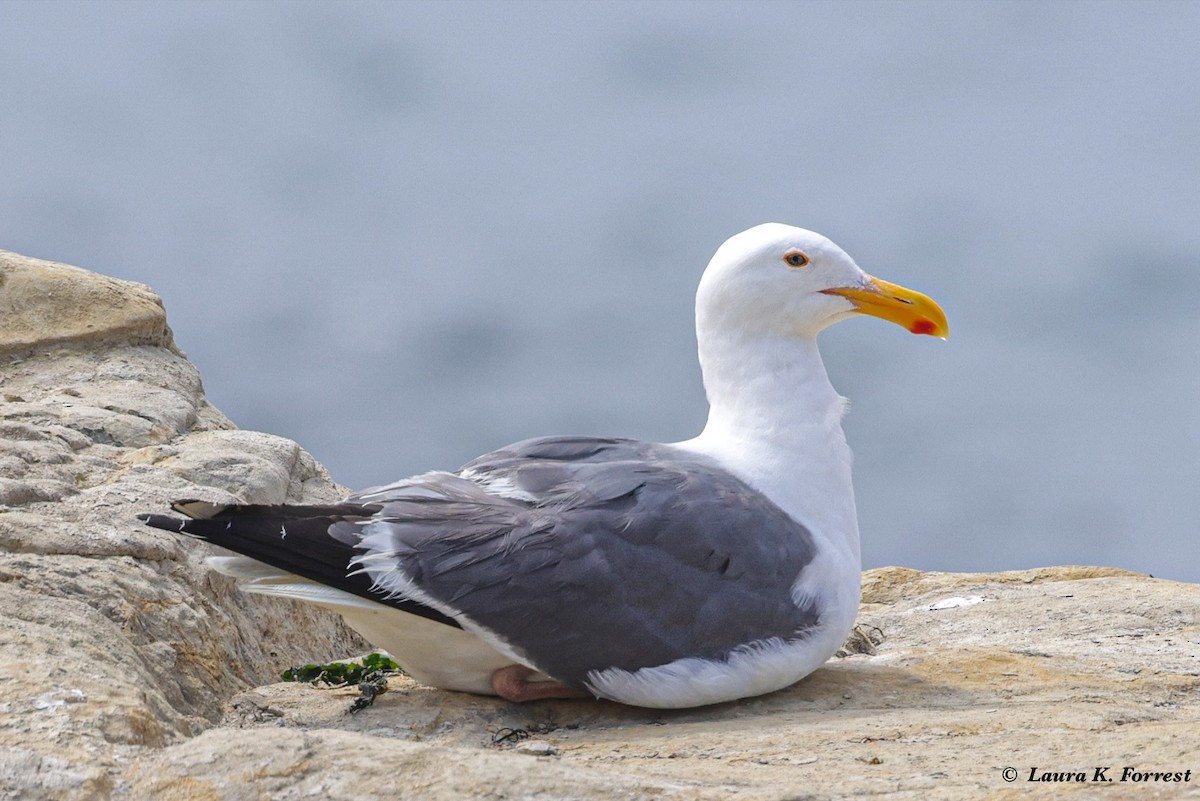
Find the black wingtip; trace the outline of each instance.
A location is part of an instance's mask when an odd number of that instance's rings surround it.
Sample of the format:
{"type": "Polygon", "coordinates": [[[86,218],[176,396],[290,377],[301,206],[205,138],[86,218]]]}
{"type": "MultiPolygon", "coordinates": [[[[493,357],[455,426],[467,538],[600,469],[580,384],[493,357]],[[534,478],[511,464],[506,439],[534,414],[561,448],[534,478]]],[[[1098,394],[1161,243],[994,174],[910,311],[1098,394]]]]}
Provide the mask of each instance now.
{"type": "MultiPolygon", "coordinates": [[[[222,505],[209,504],[201,501],[190,499],[173,501],[171,507],[173,511],[192,519],[206,519],[204,513],[212,509],[224,509],[222,505]]],[[[184,526],[188,521],[165,515],[149,513],[142,513],[135,516],[138,520],[150,526],[161,529],[182,532],[184,526]]]]}
{"type": "Polygon", "coordinates": [[[216,504],[197,500],[183,500],[172,503],[172,508],[187,519],[154,513],[137,514],[137,519],[152,527],[206,541],[304,578],[456,628],[462,628],[458,622],[434,609],[404,598],[390,598],[373,589],[371,578],[361,571],[349,571],[350,560],[360,552],[356,548],[357,540],[352,541],[332,533],[337,524],[365,520],[383,508],[376,504],[288,505],[284,506],[216,504]]]}
{"type": "Polygon", "coordinates": [[[191,534],[185,529],[190,521],[159,514],[140,514],[136,517],[144,523],[152,527],[168,531],[180,533],[191,534]]]}

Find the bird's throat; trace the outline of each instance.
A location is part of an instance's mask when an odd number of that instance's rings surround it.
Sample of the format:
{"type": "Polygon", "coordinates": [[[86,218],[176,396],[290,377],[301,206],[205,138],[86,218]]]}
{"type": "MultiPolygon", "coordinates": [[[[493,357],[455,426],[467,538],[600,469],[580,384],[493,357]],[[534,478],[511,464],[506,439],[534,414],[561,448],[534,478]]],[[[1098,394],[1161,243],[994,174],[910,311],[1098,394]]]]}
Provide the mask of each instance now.
{"type": "Polygon", "coordinates": [[[831,385],[814,338],[782,338],[776,341],[701,343],[700,357],[710,412],[704,432],[682,445],[713,457],[768,496],[793,517],[833,543],[857,564],[859,557],[858,531],[851,474],[851,454],[840,423],[847,404],[831,385]]]}

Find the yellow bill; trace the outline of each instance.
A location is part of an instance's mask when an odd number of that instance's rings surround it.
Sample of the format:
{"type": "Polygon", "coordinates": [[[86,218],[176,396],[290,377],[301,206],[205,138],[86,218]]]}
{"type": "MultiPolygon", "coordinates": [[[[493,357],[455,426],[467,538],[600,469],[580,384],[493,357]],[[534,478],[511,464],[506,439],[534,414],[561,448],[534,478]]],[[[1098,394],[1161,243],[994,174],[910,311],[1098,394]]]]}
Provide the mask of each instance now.
{"type": "Polygon", "coordinates": [[[944,339],[949,338],[948,324],[945,314],[938,304],[926,295],[880,279],[869,276],[865,286],[839,287],[822,290],[823,293],[845,297],[853,303],[859,312],[877,317],[897,324],[916,334],[932,335],[944,339]]]}

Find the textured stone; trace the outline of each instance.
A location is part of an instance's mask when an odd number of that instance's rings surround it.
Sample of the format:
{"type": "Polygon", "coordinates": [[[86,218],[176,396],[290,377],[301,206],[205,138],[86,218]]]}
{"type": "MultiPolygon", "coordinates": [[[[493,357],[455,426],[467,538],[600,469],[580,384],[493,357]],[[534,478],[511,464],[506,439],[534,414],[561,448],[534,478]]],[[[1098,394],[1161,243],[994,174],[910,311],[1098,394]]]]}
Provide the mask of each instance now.
{"type": "Polygon", "coordinates": [[[170,334],[161,300],[149,287],[104,276],[74,267],[0,251],[0,320],[0,353],[20,352],[55,344],[93,344],[111,342],[170,345],[170,334]]]}
{"type": "MultiPolygon", "coordinates": [[[[1026,780],[1031,769],[1086,772],[1112,765],[1104,798],[1200,798],[1200,588],[1109,568],[1065,567],[990,574],[939,574],[892,567],[866,572],[859,625],[838,657],[803,682],[768,696],[696,710],[641,710],[603,702],[549,701],[523,705],[424,688],[401,676],[365,712],[346,714],[357,691],[274,683],[286,665],[356,655],[367,647],[330,614],[286,602],[247,596],[203,565],[206,545],[142,526],[133,517],[181,497],[259,501],[326,501],[343,492],[299,445],[271,435],[240,431],[205,401],[199,375],[173,345],[158,301],[145,287],[0,253],[0,595],[0,799],[523,799],[832,799],[864,795],[903,799],[1021,798],[1048,795],[1026,780]],[[1194,772],[1191,783],[1120,783],[1124,769],[1194,772]]],[[[1071,784],[1087,798],[1101,792],[1071,784]]]]}
{"type": "Polygon", "coordinates": [[[229,695],[277,677],[290,664],[362,651],[365,645],[332,615],[291,603],[250,601],[202,565],[205,545],[143,527],[134,517],[140,511],[163,510],[173,497],[237,497],[267,501],[330,500],[342,494],[319,465],[291,441],[238,430],[205,400],[199,375],[173,344],[159,300],[147,287],[0,252],[0,612],[0,749],[0,798],[104,797],[115,785],[122,748],[160,748],[192,736],[221,720],[229,695]]]}

